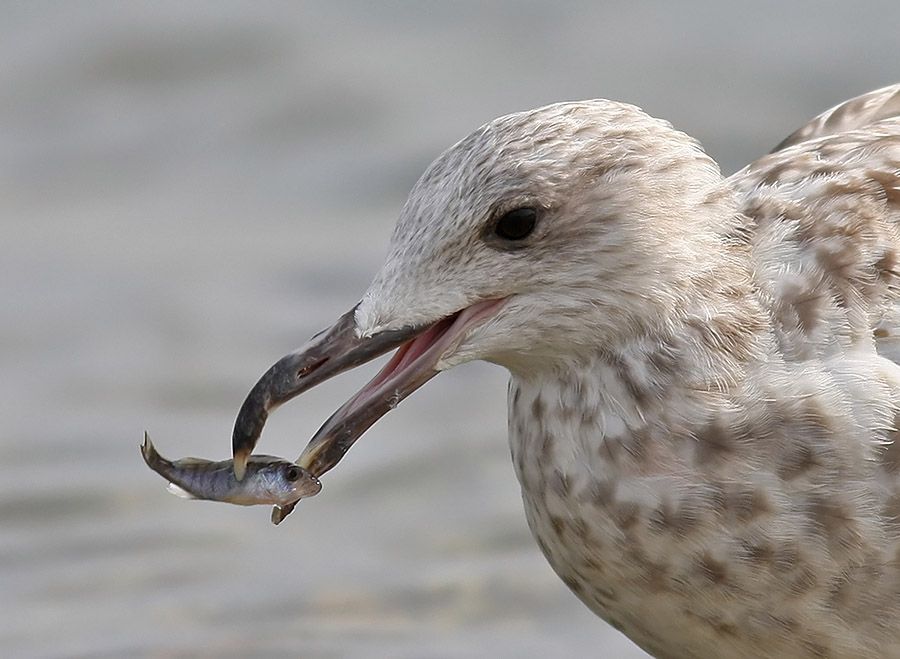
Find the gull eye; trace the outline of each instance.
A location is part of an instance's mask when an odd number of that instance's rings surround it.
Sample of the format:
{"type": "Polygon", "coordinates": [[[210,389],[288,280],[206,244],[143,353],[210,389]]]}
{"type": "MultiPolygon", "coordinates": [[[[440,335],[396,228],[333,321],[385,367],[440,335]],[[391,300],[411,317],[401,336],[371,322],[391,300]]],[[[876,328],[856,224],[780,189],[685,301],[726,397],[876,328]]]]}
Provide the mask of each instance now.
{"type": "Polygon", "coordinates": [[[302,473],[300,468],[297,466],[292,466],[287,469],[285,475],[286,479],[290,482],[295,482],[300,478],[302,473]]]}
{"type": "Polygon", "coordinates": [[[510,211],[501,216],[494,227],[494,233],[499,237],[505,240],[514,241],[519,241],[528,237],[533,231],[535,227],[537,218],[537,211],[533,208],[518,208],[510,211]]]}

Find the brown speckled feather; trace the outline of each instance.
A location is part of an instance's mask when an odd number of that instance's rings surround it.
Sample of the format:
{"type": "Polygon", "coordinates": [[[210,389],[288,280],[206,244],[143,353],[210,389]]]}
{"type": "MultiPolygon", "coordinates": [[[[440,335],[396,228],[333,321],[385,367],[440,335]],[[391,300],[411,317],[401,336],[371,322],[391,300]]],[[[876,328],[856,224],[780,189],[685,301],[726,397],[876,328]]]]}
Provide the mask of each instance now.
{"type": "MultiPolygon", "coordinates": [[[[877,657],[900,656],[900,481],[894,444],[900,424],[900,367],[900,311],[897,280],[900,249],[900,118],[890,116],[899,86],[860,101],[849,102],[805,127],[773,152],[724,181],[727,190],[711,188],[705,204],[717,211],[712,230],[724,244],[724,252],[701,248],[707,227],[695,217],[695,257],[715,268],[685,264],[682,277],[694,280],[677,315],[668,314],[664,331],[645,331],[597,341],[605,348],[550,376],[535,377],[511,364],[510,441],[530,524],[546,556],[568,586],[590,607],[657,657],[877,657]]],[[[619,253],[618,267],[634,270],[645,290],[653,279],[619,253]]],[[[680,232],[657,219],[654,228],[676,241],[680,232]]],[[[609,278],[603,285],[625,287],[620,279],[609,278]]],[[[682,286],[656,278],[659,288],[682,286]]]]}
{"type": "MultiPolygon", "coordinates": [[[[826,357],[875,339],[880,353],[900,362],[900,313],[897,276],[900,263],[900,116],[878,120],[850,131],[820,136],[809,127],[829,124],[820,119],[805,127],[816,136],[761,158],[729,179],[741,197],[741,210],[748,218],[745,235],[752,241],[757,270],[757,282],[771,310],[783,353],[789,359],[826,357]]],[[[900,86],[895,86],[889,99],[900,100],[900,86]]]]}
{"type": "Polygon", "coordinates": [[[900,121],[897,85],[850,101],[815,119],[747,168],[728,178],[694,140],[632,106],[604,100],[562,103],[495,119],[453,146],[432,164],[413,189],[394,232],[388,259],[355,310],[356,333],[364,338],[399,327],[424,326],[486,300],[506,298],[502,308],[439,358],[438,371],[475,359],[490,360],[509,369],[509,442],[530,528],[553,569],[585,604],[652,654],[662,657],[900,657],[900,290],[900,121]],[[494,230],[499,214],[522,206],[538,217],[532,232],[514,244],[501,241],[494,230]]]}

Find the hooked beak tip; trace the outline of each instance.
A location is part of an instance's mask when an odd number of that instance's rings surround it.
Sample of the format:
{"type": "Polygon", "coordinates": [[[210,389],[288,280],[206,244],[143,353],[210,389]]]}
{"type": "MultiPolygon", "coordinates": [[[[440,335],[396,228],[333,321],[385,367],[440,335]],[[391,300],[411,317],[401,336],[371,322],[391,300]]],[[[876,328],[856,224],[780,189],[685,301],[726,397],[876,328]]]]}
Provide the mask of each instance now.
{"type": "Polygon", "coordinates": [[[249,457],[249,453],[240,449],[239,451],[235,452],[233,459],[233,471],[235,476],[238,481],[242,481],[245,475],[247,462],[249,457]]]}

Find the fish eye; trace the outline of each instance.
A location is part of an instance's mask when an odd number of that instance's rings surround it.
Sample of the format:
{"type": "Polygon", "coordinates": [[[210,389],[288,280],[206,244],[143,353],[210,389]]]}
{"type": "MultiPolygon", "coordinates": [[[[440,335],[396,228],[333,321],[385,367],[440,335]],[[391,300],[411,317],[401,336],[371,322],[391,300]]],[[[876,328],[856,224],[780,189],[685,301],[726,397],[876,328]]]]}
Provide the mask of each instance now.
{"type": "Polygon", "coordinates": [[[494,231],[495,235],[505,240],[512,241],[519,241],[528,237],[533,231],[535,227],[537,218],[537,213],[536,209],[529,207],[521,207],[507,212],[500,217],[494,226],[494,231]]]}
{"type": "Polygon", "coordinates": [[[286,479],[291,482],[297,481],[302,475],[301,469],[297,466],[292,466],[287,469],[285,475],[286,479]]]}

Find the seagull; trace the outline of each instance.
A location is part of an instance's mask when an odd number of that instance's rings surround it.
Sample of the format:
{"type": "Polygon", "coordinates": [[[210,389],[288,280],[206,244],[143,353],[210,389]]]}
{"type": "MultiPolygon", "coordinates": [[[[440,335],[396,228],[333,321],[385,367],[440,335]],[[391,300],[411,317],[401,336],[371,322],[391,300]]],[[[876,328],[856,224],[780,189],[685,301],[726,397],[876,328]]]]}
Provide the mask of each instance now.
{"type": "Polygon", "coordinates": [[[587,607],[657,657],[900,657],[900,94],[900,83],[851,99],[811,120],[770,152],[727,179],[696,140],[631,105],[605,100],[563,102],[494,119],[443,152],[416,182],[399,217],[384,264],[357,304],[337,322],[273,365],[251,390],[236,419],[233,436],[234,466],[239,478],[271,410],[328,378],[395,349],[380,372],[326,421],[297,460],[316,477],[328,472],[371,425],[434,375],[465,362],[485,359],[508,369],[508,440],[530,530],[553,570],[587,607]]]}

